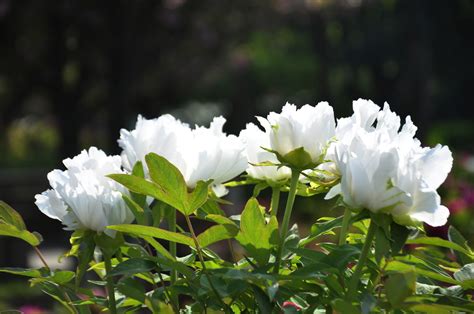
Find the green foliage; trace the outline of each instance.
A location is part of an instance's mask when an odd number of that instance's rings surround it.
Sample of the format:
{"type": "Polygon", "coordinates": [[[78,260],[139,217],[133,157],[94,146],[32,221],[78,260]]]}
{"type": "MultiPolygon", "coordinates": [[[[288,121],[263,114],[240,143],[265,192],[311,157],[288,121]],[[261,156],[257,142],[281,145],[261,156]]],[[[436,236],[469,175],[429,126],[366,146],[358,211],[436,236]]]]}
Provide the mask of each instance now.
{"type": "Polygon", "coordinates": [[[268,222],[266,222],[264,214],[265,210],[261,208],[257,200],[252,197],[247,203],[242,213],[240,223],[240,230],[236,237],[237,241],[246,249],[250,257],[254,258],[260,265],[264,265],[267,263],[273,248],[279,243],[278,230],[278,223],[275,216],[270,217],[268,222]]]}
{"type": "MultiPolygon", "coordinates": [[[[112,174],[109,177],[122,184],[129,189],[132,193],[150,196],[169,205],[178,210],[185,215],[190,215],[199,208],[207,201],[208,193],[208,188],[212,181],[203,182],[199,181],[193,191],[189,192],[184,179],[179,170],[171,163],[164,158],[154,153],[149,153],[145,158],[152,182],[148,181],[141,176],[122,174],[112,174]]],[[[138,218],[142,219],[139,209],[140,205],[127,201],[128,206],[133,208],[132,211],[137,213],[138,218]]]]}
{"type": "Polygon", "coordinates": [[[388,300],[393,307],[396,308],[400,307],[406,299],[410,296],[414,294],[416,287],[416,273],[413,268],[413,270],[406,270],[408,271],[394,273],[390,275],[385,284],[385,287],[388,300]]]}
{"type": "MultiPolygon", "coordinates": [[[[284,243],[280,240],[281,227],[276,216],[268,214],[255,197],[249,199],[240,215],[228,217],[220,206],[222,202],[209,189],[210,182],[200,182],[191,191],[176,167],[158,155],[148,154],[146,160],[151,180],[145,179],[142,164],[137,162],[131,175],[110,175],[128,188],[131,193],[124,193],[123,199],[136,218],[136,223],[107,226],[112,233],[99,233],[88,230],[76,230],[70,237],[71,249],[64,255],[78,259],[76,271],[47,269],[0,268],[0,273],[29,277],[30,284],[40,288],[71,313],[90,313],[91,305],[102,311],[117,309],[116,313],[128,313],[148,311],[154,313],[322,313],[391,313],[474,311],[474,303],[470,296],[474,287],[474,255],[463,236],[455,228],[449,228],[449,240],[418,234],[414,229],[399,225],[388,215],[360,210],[345,217],[349,227],[342,235],[340,244],[333,243],[334,235],[343,229],[343,217],[324,217],[312,222],[311,228],[302,239],[296,224],[288,232],[284,243]],[[229,247],[231,259],[212,249],[217,242],[229,247]],[[104,289],[106,285],[108,297],[97,296],[92,293],[94,288],[104,289]],[[187,228],[175,220],[177,211],[185,216],[187,228]],[[192,228],[196,222],[206,222],[206,228],[192,228]],[[180,249],[175,252],[172,244],[178,244],[180,249]],[[453,253],[453,260],[447,259],[447,253],[453,253]],[[150,196],[154,198],[153,204],[146,199],[150,196]],[[94,272],[95,277],[85,275],[94,272]]],[[[26,231],[22,218],[6,204],[0,203],[0,224],[16,230],[15,237],[26,231]]],[[[312,175],[315,186],[327,186],[312,175]]],[[[254,190],[268,187],[266,182],[254,190]]],[[[281,191],[288,191],[288,181],[281,191]]]]}
{"type": "Polygon", "coordinates": [[[16,211],[3,201],[0,201],[0,235],[18,238],[26,242],[32,246],[37,246],[41,243],[42,237],[37,233],[33,233],[27,230],[24,222],[21,216],[16,211]]]}
{"type": "Polygon", "coordinates": [[[123,224],[119,225],[110,226],[107,228],[114,230],[133,235],[140,237],[152,237],[161,239],[194,247],[194,243],[191,237],[187,236],[183,234],[169,231],[164,229],[153,227],[148,226],[132,225],[123,224]]]}

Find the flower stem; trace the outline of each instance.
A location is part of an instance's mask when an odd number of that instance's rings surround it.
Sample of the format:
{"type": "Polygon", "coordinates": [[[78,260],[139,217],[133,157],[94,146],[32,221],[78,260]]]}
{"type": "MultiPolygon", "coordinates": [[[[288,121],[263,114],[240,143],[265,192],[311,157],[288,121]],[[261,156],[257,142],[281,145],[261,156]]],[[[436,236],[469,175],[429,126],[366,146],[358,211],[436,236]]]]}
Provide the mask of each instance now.
{"type": "MultiPolygon", "coordinates": [[[[169,230],[172,232],[176,232],[176,210],[172,210],[170,214],[169,220],[168,222],[169,226],[169,230]]],[[[175,242],[169,242],[169,247],[170,253],[175,259],[177,255],[177,246],[175,242]]],[[[172,269],[170,275],[170,280],[172,286],[176,281],[177,277],[177,271],[174,269],[172,269]]]]}
{"type": "Polygon", "coordinates": [[[185,215],[185,217],[189,230],[191,233],[198,255],[198,257],[201,263],[203,270],[203,272],[207,279],[211,288],[219,301],[222,305],[224,309],[228,309],[228,305],[222,300],[222,298],[217,290],[214,286],[207,271],[204,260],[202,252],[202,250],[199,243],[190,219],[188,215],[185,215]]]}
{"type": "MultiPolygon", "coordinates": [[[[68,305],[66,308],[70,311],[75,314],[79,313],[73,304],[72,301],[66,291],[60,286],[59,287],[59,288],[63,293],[68,305]],[[70,304],[70,308],[69,306],[70,304]]],[[[51,270],[44,256],[38,247],[34,246],[33,247],[33,248],[43,264],[48,272],[51,273],[51,270]]]]}
{"type": "Polygon", "coordinates": [[[39,249],[35,246],[33,246],[33,248],[43,264],[47,270],[49,272],[50,272],[50,268],[45,259],[43,255],[39,249]]]}
{"type": "Polygon", "coordinates": [[[351,216],[351,211],[347,208],[345,208],[342,224],[340,232],[339,243],[339,245],[344,245],[346,242],[346,236],[348,229],[351,216]]]}
{"type": "Polygon", "coordinates": [[[114,286],[113,278],[109,276],[112,270],[111,257],[107,253],[103,251],[103,257],[106,274],[107,289],[108,297],[108,304],[109,310],[111,314],[117,314],[114,286]]]}
{"type": "Polygon", "coordinates": [[[347,296],[348,300],[352,300],[356,294],[359,281],[362,275],[362,271],[367,261],[368,256],[375,234],[377,226],[371,219],[364,244],[355,270],[351,278],[349,283],[347,296]]]}
{"type": "Polygon", "coordinates": [[[272,187],[272,191],[271,204],[270,211],[272,216],[277,216],[279,204],[280,196],[280,187],[272,187]]]}
{"type": "Polygon", "coordinates": [[[296,169],[292,169],[290,188],[286,205],[283,219],[282,224],[280,230],[280,244],[277,252],[274,270],[274,273],[279,273],[283,249],[288,230],[289,223],[295,199],[298,181],[300,172],[296,169]]]}

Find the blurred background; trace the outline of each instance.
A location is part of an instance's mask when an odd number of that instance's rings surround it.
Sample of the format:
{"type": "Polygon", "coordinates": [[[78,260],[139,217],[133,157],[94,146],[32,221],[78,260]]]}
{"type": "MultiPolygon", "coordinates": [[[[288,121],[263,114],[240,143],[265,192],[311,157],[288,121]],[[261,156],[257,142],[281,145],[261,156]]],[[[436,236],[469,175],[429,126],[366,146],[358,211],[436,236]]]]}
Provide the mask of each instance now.
{"type": "MultiPolygon", "coordinates": [[[[120,153],[117,141],[120,128],[133,128],[138,113],[150,118],[169,112],[190,123],[207,124],[216,114],[227,117],[226,131],[236,133],[257,115],[266,115],[268,111],[277,110],[287,101],[301,105],[326,100],[333,106],[338,117],[350,115],[352,99],[370,98],[380,105],[386,100],[400,116],[411,115],[419,129],[418,136],[425,145],[448,144],[455,154],[455,170],[442,188],[443,201],[452,211],[451,221],[472,241],[474,237],[474,87],[474,1],[464,0],[441,1],[353,0],[269,0],[252,1],[190,0],[80,1],[66,0],[29,1],[0,0],[0,198],[21,212],[30,228],[44,234],[47,254],[56,256],[67,248],[69,233],[62,230],[61,224],[42,215],[34,205],[34,195],[48,188],[46,173],[52,169],[62,167],[61,160],[75,155],[92,145],[102,148],[108,153],[120,153]]],[[[31,314],[51,307],[48,299],[39,298],[36,289],[25,289],[27,283],[0,274],[0,309],[15,308],[31,314]]],[[[28,246],[17,240],[0,238],[0,266],[36,266],[28,246]]],[[[314,220],[325,213],[321,205],[304,199],[298,203],[299,220],[314,220]]],[[[445,228],[429,231],[445,237],[445,228]]]]}

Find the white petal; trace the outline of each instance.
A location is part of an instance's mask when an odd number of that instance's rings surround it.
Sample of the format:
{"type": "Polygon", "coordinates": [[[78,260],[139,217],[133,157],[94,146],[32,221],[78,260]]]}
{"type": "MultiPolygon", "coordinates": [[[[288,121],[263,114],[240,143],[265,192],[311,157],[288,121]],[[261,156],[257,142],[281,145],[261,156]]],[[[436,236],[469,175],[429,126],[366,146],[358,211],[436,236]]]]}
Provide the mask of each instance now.
{"type": "Polygon", "coordinates": [[[453,160],[452,154],[447,146],[442,146],[438,144],[435,148],[430,149],[423,158],[423,164],[421,169],[424,181],[433,189],[437,189],[445,180],[448,174],[452,170],[453,160]]]}

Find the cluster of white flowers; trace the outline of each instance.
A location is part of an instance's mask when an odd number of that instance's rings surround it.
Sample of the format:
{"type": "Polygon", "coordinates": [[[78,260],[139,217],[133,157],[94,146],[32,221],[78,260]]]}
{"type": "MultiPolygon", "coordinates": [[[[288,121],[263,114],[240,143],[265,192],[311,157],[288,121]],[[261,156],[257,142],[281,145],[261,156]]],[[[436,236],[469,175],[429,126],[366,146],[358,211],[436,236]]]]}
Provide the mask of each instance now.
{"type": "Polygon", "coordinates": [[[449,210],[440,204],[440,198],[436,190],[443,182],[451,169],[453,161],[450,150],[445,146],[438,145],[434,148],[422,147],[420,143],[414,136],[417,128],[413,124],[410,117],[406,118],[405,124],[401,127],[400,117],[390,110],[389,105],[385,104],[383,110],[370,101],[358,100],[353,103],[354,113],[352,117],[339,120],[336,132],[337,142],[332,146],[327,158],[335,163],[341,177],[341,183],[333,188],[326,197],[329,198],[337,194],[341,194],[345,203],[351,208],[364,208],[376,212],[388,213],[392,215],[394,220],[402,224],[408,224],[413,222],[424,222],[432,226],[440,226],[445,224],[449,215],[449,210]]]}
{"type": "Polygon", "coordinates": [[[340,183],[332,188],[325,198],[340,195],[347,207],[391,214],[398,223],[405,224],[424,222],[433,226],[439,226],[445,224],[449,215],[448,209],[440,204],[440,197],[436,191],[452,168],[452,157],[448,147],[439,145],[434,148],[423,147],[415,137],[416,128],[408,116],[402,128],[399,116],[392,112],[387,104],[382,109],[370,101],[358,100],[353,103],[354,114],[350,117],[339,119],[336,124],[332,107],[323,101],[315,106],[306,105],[299,109],[291,104],[286,104],[280,113],[271,112],[266,118],[258,117],[263,130],[250,122],[238,137],[223,132],[224,118],[216,116],[208,128],[197,126],[193,128],[169,115],[164,115],[151,121],[139,116],[134,131],[122,130],[118,142],[123,151],[121,156],[106,156],[102,151],[92,148],[71,159],[64,160],[67,171],[54,170],[47,176],[53,189],[36,196],[36,205],[49,217],[61,220],[68,229],[86,228],[101,232],[107,225],[131,222],[132,217],[119,194],[127,192],[120,186],[104,176],[113,173],[130,172],[137,161],[142,161],[147,171],[144,161],[146,154],[153,152],[165,157],[181,171],[189,188],[193,189],[199,180],[213,180],[213,187],[217,195],[226,194],[222,184],[234,178],[245,171],[250,178],[277,185],[285,185],[291,176],[291,171],[307,171],[322,165],[326,169],[332,169],[340,178],[340,183]]]}
{"type": "Polygon", "coordinates": [[[84,228],[100,232],[111,232],[106,229],[107,225],[129,223],[135,219],[122,199],[122,193],[128,193],[121,185],[107,178],[106,175],[113,173],[122,173],[120,156],[108,156],[102,151],[92,146],[88,151],[85,150],[72,159],[65,159],[63,162],[67,170],[53,170],[48,175],[48,179],[52,188],[36,196],[36,204],[42,212],[51,218],[60,220],[65,225],[67,230],[72,230],[84,228]]]}

